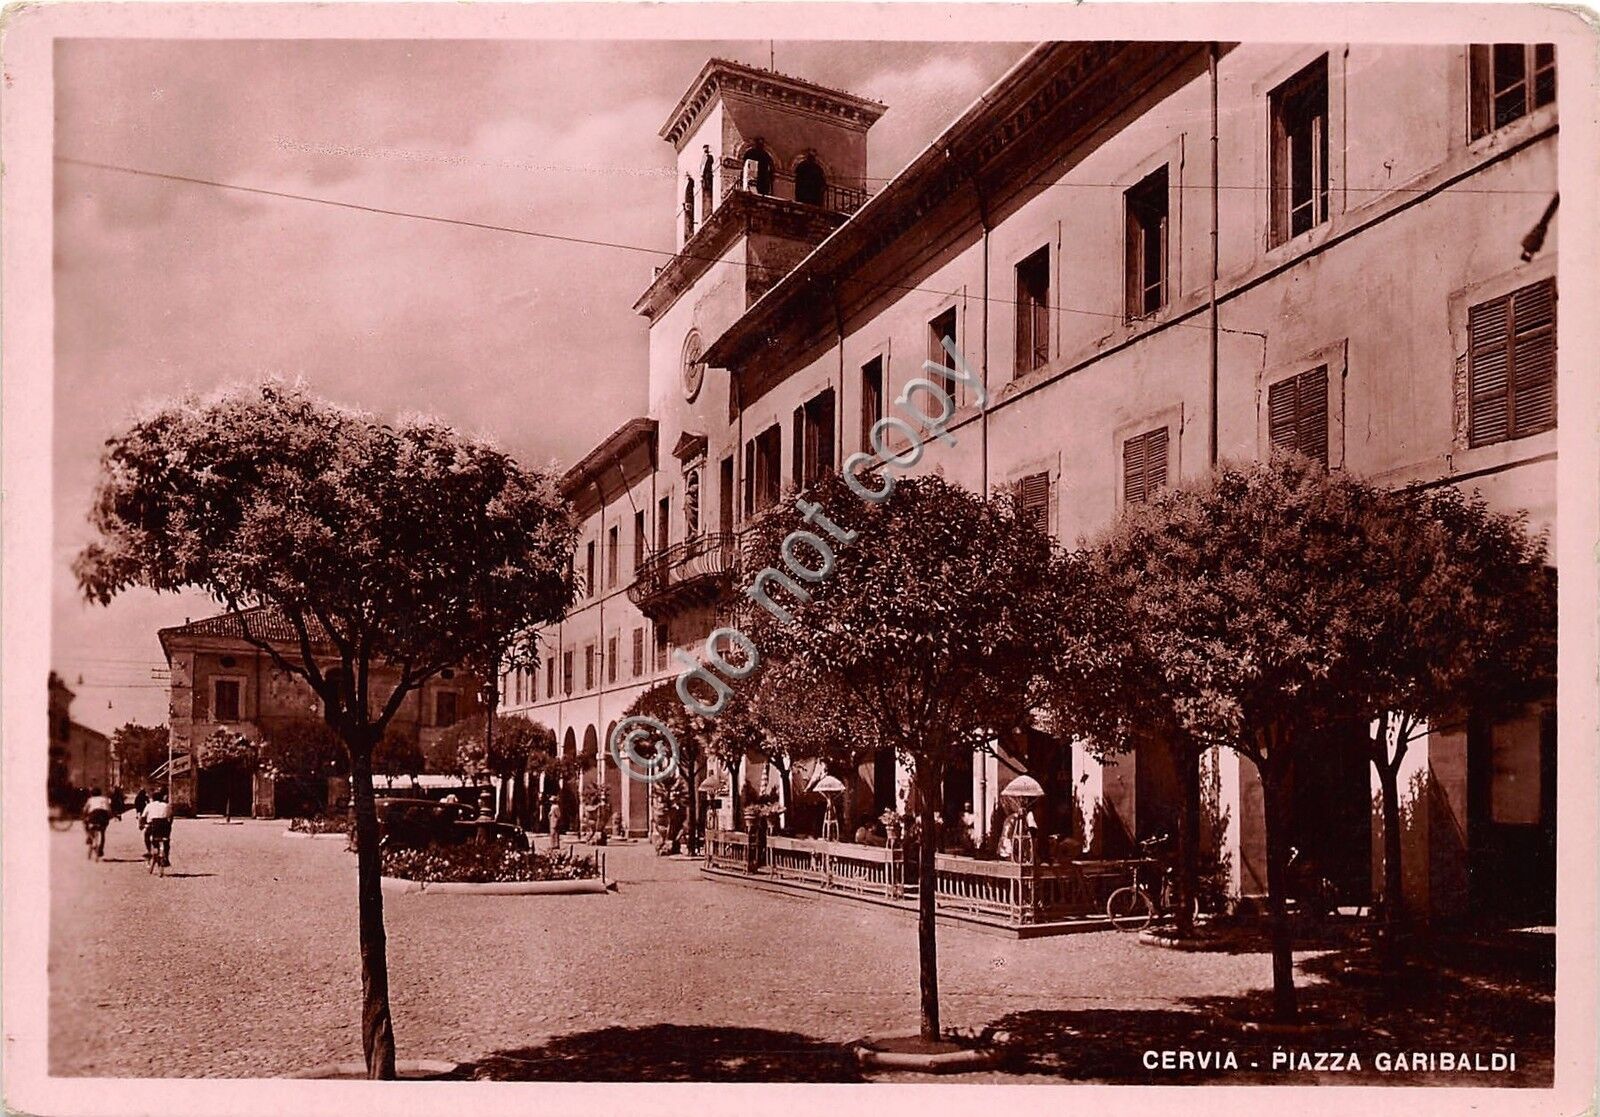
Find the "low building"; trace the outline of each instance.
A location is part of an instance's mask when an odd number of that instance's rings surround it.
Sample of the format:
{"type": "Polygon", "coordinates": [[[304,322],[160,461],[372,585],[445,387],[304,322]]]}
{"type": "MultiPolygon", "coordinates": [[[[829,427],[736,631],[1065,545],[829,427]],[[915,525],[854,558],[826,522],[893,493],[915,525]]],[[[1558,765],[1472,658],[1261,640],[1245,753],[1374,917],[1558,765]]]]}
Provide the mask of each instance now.
{"type": "Polygon", "coordinates": [[[52,794],[63,789],[85,790],[97,786],[108,792],[120,782],[120,775],[108,737],[73,720],[69,712],[76,695],[53,670],[48,681],[49,723],[49,765],[47,778],[52,794]]]}
{"type": "MultiPolygon", "coordinates": [[[[291,723],[321,720],[323,703],[304,680],[281,669],[256,641],[269,643],[290,663],[300,662],[298,636],[283,614],[265,607],[223,614],[160,630],[158,635],[171,672],[169,722],[172,737],[174,802],[183,810],[219,813],[231,804],[233,813],[275,814],[274,789],[270,780],[254,779],[247,773],[207,772],[202,757],[205,739],[218,728],[233,730],[259,741],[291,723]]],[[[425,756],[444,730],[481,710],[481,683],[467,671],[446,669],[405,698],[388,731],[415,743],[425,756]]],[[[313,633],[313,649],[324,672],[339,669],[340,659],[320,630],[313,633]]],[[[371,693],[387,695],[399,673],[383,665],[374,665],[371,693]]]]}

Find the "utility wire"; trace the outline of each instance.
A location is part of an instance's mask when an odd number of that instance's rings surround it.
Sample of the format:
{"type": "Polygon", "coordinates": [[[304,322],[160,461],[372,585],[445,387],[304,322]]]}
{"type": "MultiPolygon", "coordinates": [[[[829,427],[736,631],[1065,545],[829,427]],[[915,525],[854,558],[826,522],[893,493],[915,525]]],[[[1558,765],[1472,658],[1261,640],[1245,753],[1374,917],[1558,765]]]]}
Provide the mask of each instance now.
{"type": "MultiPolygon", "coordinates": [[[[57,155],[55,162],[135,176],[321,205],[371,214],[417,220],[429,223],[503,233],[563,243],[645,253],[669,258],[760,269],[760,264],[653,248],[622,242],[597,239],[368,205],[189,176],[153,171],[57,155]]],[[[871,289],[909,293],[928,293],[1010,305],[1016,300],[995,296],[987,298],[962,291],[857,279],[848,276],[835,282],[851,283],[871,289]]],[[[1125,314],[1052,304],[1044,309],[1123,322],[1128,320],[1125,314]]],[[[1219,327],[1223,333],[1262,337],[1258,331],[1219,327]]],[[[1176,327],[1203,330],[1211,328],[1201,323],[1173,322],[1176,327]]]]}

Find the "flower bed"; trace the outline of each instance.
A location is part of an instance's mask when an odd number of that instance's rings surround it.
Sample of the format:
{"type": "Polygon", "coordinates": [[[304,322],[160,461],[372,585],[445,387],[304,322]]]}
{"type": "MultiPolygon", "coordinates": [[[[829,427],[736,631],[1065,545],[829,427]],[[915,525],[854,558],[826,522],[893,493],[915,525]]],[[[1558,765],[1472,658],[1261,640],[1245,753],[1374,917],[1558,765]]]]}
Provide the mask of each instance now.
{"type": "Polygon", "coordinates": [[[426,883],[487,883],[598,880],[600,869],[595,857],[562,852],[547,855],[502,845],[470,842],[455,846],[436,846],[425,849],[387,850],[383,853],[382,876],[426,883]]]}
{"type": "Polygon", "coordinates": [[[346,819],[338,817],[318,816],[314,817],[295,817],[290,821],[289,832],[313,835],[338,835],[343,836],[348,834],[348,823],[346,819]]]}

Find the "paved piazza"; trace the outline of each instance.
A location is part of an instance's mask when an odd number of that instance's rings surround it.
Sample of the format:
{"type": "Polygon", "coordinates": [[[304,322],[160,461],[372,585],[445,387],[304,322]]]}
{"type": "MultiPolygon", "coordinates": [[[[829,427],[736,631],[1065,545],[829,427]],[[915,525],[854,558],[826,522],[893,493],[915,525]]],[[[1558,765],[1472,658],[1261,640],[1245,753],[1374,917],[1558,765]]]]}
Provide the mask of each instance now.
{"type": "MultiPolygon", "coordinates": [[[[815,902],[702,879],[694,862],[658,857],[642,844],[609,848],[608,872],[621,883],[606,896],[385,896],[395,1031],[401,1058],[464,1059],[595,1029],[663,1024],[765,1028],[831,1041],[916,1028],[916,936],[910,919],[837,902],[815,902]]],[[[52,833],[50,1056],[52,1073],[100,1075],[275,1075],[335,1060],[360,1059],[355,860],[339,842],[285,839],[282,822],[179,820],[174,832],[173,875],[163,879],[146,874],[131,816],[112,825],[103,864],[87,862],[80,833],[52,833]]],[[[1258,955],[1175,956],[1112,932],[1021,942],[957,928],[940,928],[940,984],[946,1025],[980,1027],[1022,1008],[1158,1008],[1270,984],[1269,960],[1258,955]]]]}
{"type": "MultiPolygon", "coordinates": [[[[609,872],[621,884],[609,895],[512,897],[386,896],[395,1027],[400,1057],[463,1060],[532,1048],[581,1033],[671,1025],[721,1029],[764,1029],[833,1043],[870,1033],[915,1031],[916,963],[914,924],[892,913],[835,902],[815,902],[702,879],[692,861],[659,858],[641,844],[609,848],[609,872]]],[[[130,816],[111,825],[105,863],[86,862],[80,833],[52,833],[51,1068],[55,1074],[123,1076],[270,1076],[359,1056],[357,940],[353,858],[338,841],[287,840],[282,822],[180,820],[175,828],[173,876],[152,878],[139,860],[140,834],[130,816]]],[[[1014,1012],[1042,1010],[1172,1011],[1191,999],[1235,996],[1270,985],[1269,959],[1261,953],[1182,955],[1154,950],[1114,931],[1022,942],[960,928],[940,928],[941,987],[946,1026],[982,1028],[1014,1012]]]]}

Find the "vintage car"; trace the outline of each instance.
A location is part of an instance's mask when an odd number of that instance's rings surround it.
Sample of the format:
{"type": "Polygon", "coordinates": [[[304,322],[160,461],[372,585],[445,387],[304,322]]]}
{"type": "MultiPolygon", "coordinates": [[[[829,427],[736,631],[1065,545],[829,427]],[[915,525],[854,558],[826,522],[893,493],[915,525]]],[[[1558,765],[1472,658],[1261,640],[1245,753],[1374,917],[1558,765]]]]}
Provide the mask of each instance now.
{"type": "Polygon", "coordinates": [[[493,841],[507,843],[519,849],[528,849],[527,837],[520,827],[501,822],[479,823],[476,808],[463,803],[449,803],[417,798],[379,796],[375,802],[381,843],[389,848],[424,848],[431,845],[452,845],[465,843],[485,834],[493,841]]]}

